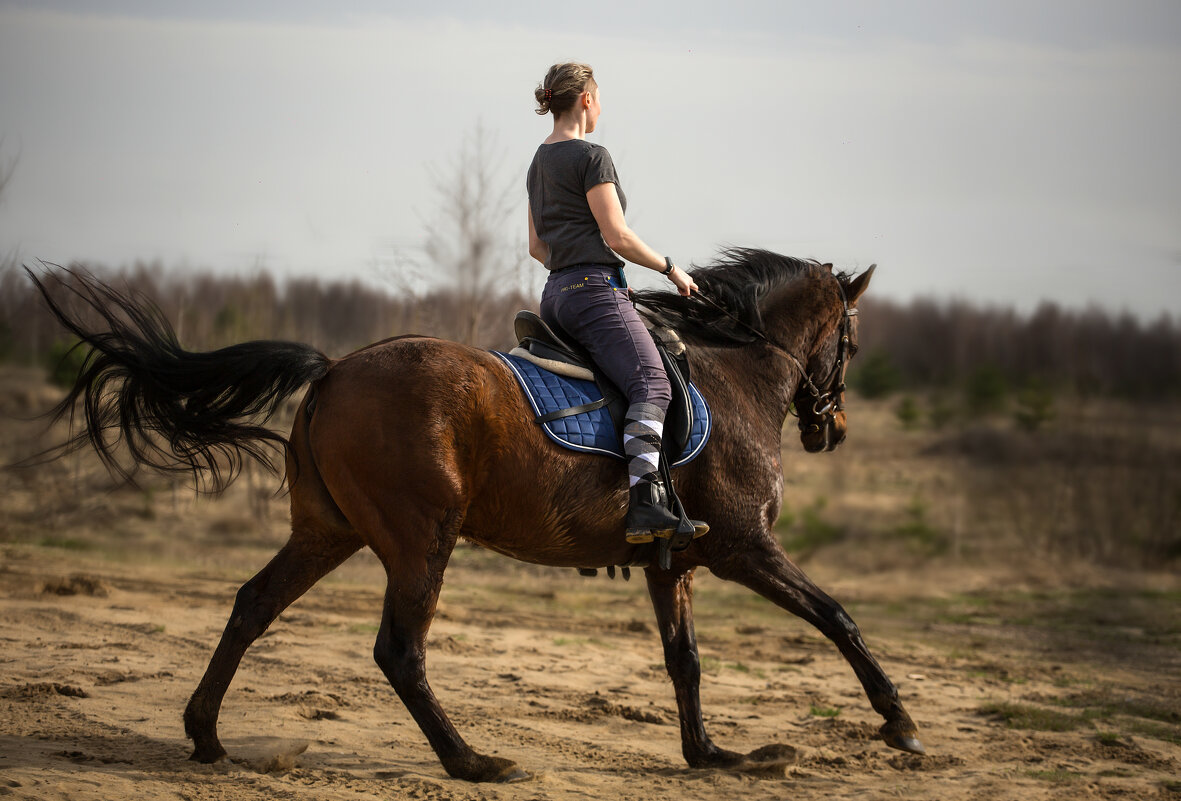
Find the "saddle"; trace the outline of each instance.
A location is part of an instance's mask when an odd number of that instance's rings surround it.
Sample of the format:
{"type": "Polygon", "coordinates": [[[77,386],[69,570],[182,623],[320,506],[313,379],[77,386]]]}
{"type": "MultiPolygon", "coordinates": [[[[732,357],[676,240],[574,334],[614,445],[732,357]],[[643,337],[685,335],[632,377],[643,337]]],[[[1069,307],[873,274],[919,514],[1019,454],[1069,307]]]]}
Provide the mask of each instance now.
{"type": "MultiPolygon", "coordinates": [[[[550,412],[535,418],[539,424],[606,407],[617,432],[621,432],[628,403],[626,398],[598,368],[587,351],[563,332],[555,331],[533,312],[524,310],[517,313],[514,320],[514,331],[519,343],[509,354],[525,359],[548,371],[571,378],[595,382],[602,399],[550,412]]],[[[669,328],[650,329],[670,383],[672,398],[666,414],[662,444],[662,456],[671,464],[681,463],[697,422],[699,428],[702,421],[696,420],[694,390],[690,388],[690,372],[685,346],[678,333],[669,328]]]]}

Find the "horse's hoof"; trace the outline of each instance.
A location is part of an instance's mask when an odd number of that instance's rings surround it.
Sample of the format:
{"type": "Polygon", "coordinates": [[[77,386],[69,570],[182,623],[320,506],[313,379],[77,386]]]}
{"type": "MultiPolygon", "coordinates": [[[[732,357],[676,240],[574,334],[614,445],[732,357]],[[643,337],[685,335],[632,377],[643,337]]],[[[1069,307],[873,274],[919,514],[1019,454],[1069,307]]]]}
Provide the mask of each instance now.
{"type": "Polygon", "coordinates": [[[891,747],[911,753],[921,755],[927,754],[925,747],[917,737],[910,736],[900,738],[895,742],[888,743],[891,747]]]}
{"type": "Polygon", "coordinates": [[[692,757],[686,756],[689,766],[696,769],[727,768],[732,768],[740,766],[748,760],[747,755],[714,747],[706,752],[692,757]]]}
{"type": "Polygon", "coordinates": [[[927,753],[925,747],[917,737],[916,733],[912,730],[906,731],[898,731],[887,724],[879,730],[883,740],[889,747],[915,754],[923,755],[927,753]]]}
{"type": "Polygon", "coordinates": [[[450,764],[444,763],[445,770],[454,778],[475,782],[512,783],[529,780],[533,777],[511,760],[498,757],[491,757],[473,753],[463,762],[450,764]]]}
{"type": "Polygon", "coordinates": [[[797,748],[786,744],[776,743],[755,749],[745,757],[748,762],[756,764],[764,764],[768,763],[779,764],[791,764],[796,762],[800,756],[797,748]]]}
{"type": "Polygon", "coordinates": [[[495,781],[499,783],[514,783],[528,781],[533,778],[530,774],[519,767],[513,766],[511,770],[507,770],[497,777],[495,781]]]}
{"type": "Polygon", "coordinates": [[[212,764],[226,757],[227,753],[219,744],[214,747],[203,748],[199,747],[194,749],[193,753],[189,756],[189,760],[205,764],[212,764]]]}

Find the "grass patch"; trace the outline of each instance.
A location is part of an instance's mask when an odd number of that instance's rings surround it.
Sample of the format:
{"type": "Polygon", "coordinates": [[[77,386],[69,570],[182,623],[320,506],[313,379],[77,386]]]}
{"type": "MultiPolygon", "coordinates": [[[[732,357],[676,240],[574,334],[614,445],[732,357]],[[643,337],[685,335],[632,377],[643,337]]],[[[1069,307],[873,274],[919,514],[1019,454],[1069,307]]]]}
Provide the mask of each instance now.
{"type": "Polygon", "coordinates": [[[347,630],[351,634],[376,634],[380,628],[379,624],[365,623],[355,623],[349,625],[347,630]]]}
{"type": "Polygon", "coordinates": [[[1181,725],[1135,714],[1135,710],[1163,717],[1172,714],[1165,705],[1151,703],[1129,698],[1116,701],[1089,693],[1079,693],[1075,697],[1046,699],[1046,703],[1069,707],[1078,711],[1061,711],[1031,704],[989,703],[979,706],[979,714],[1003,718],[1009,729],[1031,729],[1037,731],[1074,731],[1101,720],[1106,728],[1095,733],[1095,741],[1103,743],[1118,743],[1126,735],[1137,735],[1181,746],[1181,725]],[[1079,702],[1080,697],[1094,698],[1094,706],[1079,702]]]}
{"type": "Polygon", "coordinates": [[[780,532],[780,540],[786,550],[800,560],[808,560],[819,548],[840,542],[846,533],[843,527],[824,519],[823,514],[828,499],[821,495],[816,497],[812,503],[801,511],[799,525],[795,525],[794,516],[783,512],[777,526],[780,532]]]}
{"type": "Polygon", "coordinates": [[[1132,696],[1114,697],[1111,690],[1092,690],[1058,698],[1048,699],[1049,703],[1063,707],[1080,708],[1098,712],[1101,717],[1123,715],[1171,724],[1181,724],[1181,699],[1167,699],[1158,697],[1132,696]]]}
{"type": "Polygon", "coordinates": [[[1086,722],[1082,716],[1025,704],[1002,702],[993,702],[979,706],[978,711],[981,715],[1001,717],[1009,728],[1062,732],[1077,729],[1086,722]]]}
{"type": "Polygon", "coordinates": [[[1130,733],[1155,739],[1181,746],[1181,727],[1174,726],[1138,718],[1132,718],[1123,720],[1123,725],[1130,733]]]}
{"type": "Polygon", "coordinates": [[[981,669],[976,669],[968,671],[967,675],[971,678],[993,680],[1016,685],[1025,684],[1029,681],[1027,677],[1014,674],[1002,667],[1003,668],[981,669]]]}
{"type": "Polygon", "coordinates": [[[717,674],[724,670],[731,670],[748,675],[752,675],[762,678],[766,678],[765,672],[761,670],[752,668],[744,663],[738,662],[726,662],[717,657],[704,655],[700,657],[700,665],[703,673],[712,673],[717,674]]]}
{"type": "Polygon", "coordinates": [[[810,708],[810,714],[816,717],[835,718],[840,714],[841,710],[840,708],[830,707],[824,707],[813,705],[810,708]]]}
{"type": "Polygon", "coordinates": [[[44,537],[36,543],[41,547],[58,548],[68,550],[81,551],[85,551],[94,549],[95,545],[88,541],[72,538],[44,537]]]}
{"type": "Polygon", "coordinates": [[[1096,733],[1096,740],[1105,743],[1119,742],[1124,735],[1133,734],[1181,745],[1181,702],[1175,698],[1162,698],[1154,696],[1129,696],[1117,688],[1088,690],[1061,697],[1044,699],[1046,704],[1080,711],[1074,716],[1081,722],[1102,721],[1108,728],[1096,733]]]}
{"type": "Polygon", "coordinates": [[[915,495],[905,509],[905,519],[890,531],[894,537],[904,542],[913,553],[924,556],[937,556],[947,552],[950,543],[947,536],[928,522],[929,505],[920,497],[915,495]]]}

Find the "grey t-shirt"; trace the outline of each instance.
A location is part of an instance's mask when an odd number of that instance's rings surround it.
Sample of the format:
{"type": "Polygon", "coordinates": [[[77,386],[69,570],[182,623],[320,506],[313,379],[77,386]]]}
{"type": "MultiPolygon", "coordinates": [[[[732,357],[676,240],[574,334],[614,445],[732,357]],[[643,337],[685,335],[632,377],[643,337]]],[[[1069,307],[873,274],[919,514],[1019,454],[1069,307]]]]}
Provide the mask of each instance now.
{"type": "Polygon", "coordinates": [[[527,184],[530,211],[538,237],[549,246],[549,256],[545,266],[552,271],[578,264],[601,264],[621,267],[625,263],[606,244],[588,204],[586,192],[601,183],[615,183],[622,207],[626,210],[626,200],[609,153],[600,145],[579,139],[572,139],[539,146],[528,171],[527,184]]]}

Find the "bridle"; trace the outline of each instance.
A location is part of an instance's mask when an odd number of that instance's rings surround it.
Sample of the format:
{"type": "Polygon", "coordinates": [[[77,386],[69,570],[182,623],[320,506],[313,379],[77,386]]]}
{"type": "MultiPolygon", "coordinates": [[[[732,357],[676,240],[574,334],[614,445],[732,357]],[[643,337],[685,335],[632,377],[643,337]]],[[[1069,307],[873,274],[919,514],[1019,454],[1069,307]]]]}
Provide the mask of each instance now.
{"type": "MultiPolygon", "coordinates": [[[[807,430],[816,431],[833,423],[836,413],[844,411],[843,396],[846,388],[845,379],[849,361],[857,351],[851,340],[852,318],[858,315],[858,309],[850,307],[844,287],[834,275],[842,301],[843,309],[838,332],[837,357],[822,384],[826,387],[822,391],[812,379],[805,366],[796,356],[770,339],[762,332],[737,317],[721,305],[699,290],[697,296],[793,363],[798,368],[803,382],[813,399],[812,414],[819,418],[819,422],[810,424],[807,430]]],[[[791,411],[794,416],[799,417],[797,411],[791,411]]]]}

